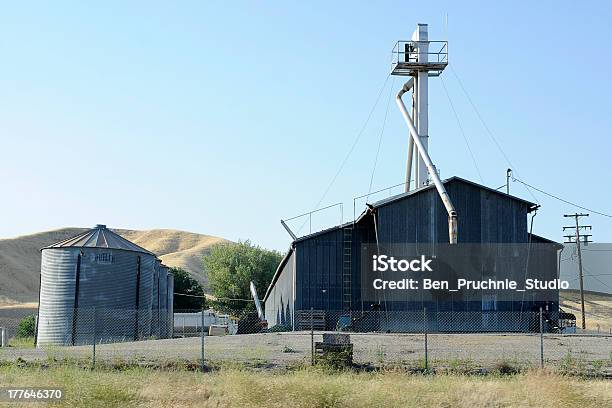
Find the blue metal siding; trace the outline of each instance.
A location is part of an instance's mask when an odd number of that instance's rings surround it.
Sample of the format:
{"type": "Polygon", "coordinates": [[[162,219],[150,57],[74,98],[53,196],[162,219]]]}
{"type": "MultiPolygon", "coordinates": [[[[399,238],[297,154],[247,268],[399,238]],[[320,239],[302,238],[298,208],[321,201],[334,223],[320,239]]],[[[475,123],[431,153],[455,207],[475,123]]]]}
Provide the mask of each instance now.
{"type": "Polygon", "coordinates": [[[296,308],[306,310],[312,308],[319,310],[342,310],[342,272],[343,230],[338,228],[296,243],[296,269],[297,291],[296,308]]]}
{"type": "MultiPolygon", "coordinates": [[[[445,185],[458,214],[459,243],[527,243],[527,204],[509,197],[494,193],[457,180],[452,180],[445,185]]],[[[378,235],[379,241],[385,243],[448,242],[448,216],[445,208],[435,189],[430,189],[377,208],[378,235]]]]}
{"type": "MultiPolygon", "coordinates": [[[[343,276],[344,228],[352,229],[352,286],[352,311],[371,310],[371,305],[361,302],[361,245],[375,243],[377,236],[380,243],[448,243],[448,214],[435,188],[428,188],[377,205],[375,213],[378,234],[374,232],[374,215],[365,215],[358,223],[331,229],[296,241],[294,252],[274,285],[266,302],[266,316],[271,326],[280,323],[288,310],[307,310],[311,308],[318,310],[341,311],[343,307],[343,276]],[[296,299],[291,298],[294,283],[296,299]],[[292,306],[287,310],[287,301],[292,306]],[[293,267],[295,261],[295,273],[293,267]]],[[[528,227],[527,216],[531,203],[490,190],[460,179],[451,179],[444,184],[457,211],[458,223],[459,243],[528,243],[528,227]]],[[[422,308],[425,302],[430,311],[481,311],[483,307],[481,301],[468,301],[424,299],[407,299],[399,304],[387,303],[388,310],[416,310],[422,308]]],[[[556,272],[556,267],[553,263],[555,254],[546,254],[545,268],[550,269],[551,278],[556,272]]],[[[514,310],[516,301],[508,304],[500,304],[499,309],[514,310]]]]}
{"type": "Polygon", "coordinates": [[[377,209],[377,216],[378,238],[380,243],[392,243],[441,242],[448,241],[448,228],[446,212],[435,190],[429,189],[413,196],[409,196],[404,199],[387,204],[377,209]],[[443,220],[443,226],[438,220],[443,220]]]}
{"type": "MultiPolygon", "coordinates": [[[[514,198],[498,194],[458,180],[450,180],[445,186],[456,208],[459,219],[459,243],[482,243],[527,242],[527,204],[514,198]]],[[[296,310],[306,310],[312,307],[316,310],[342,310],[342,280],[343,228],[350,228],[345,226],[329,230],[296,242],[296,310]]],[[[431,188],[383,205],[375,210],[379,243],[439,243],[448,242],[448,215],[436,190],[431,188]]],[[[360,301],[361,245],[376,242],[373,217],[367,214],[354,228],[352,242],[352,310],[368,309],[370,305],[362,305],[360,301]]]]}

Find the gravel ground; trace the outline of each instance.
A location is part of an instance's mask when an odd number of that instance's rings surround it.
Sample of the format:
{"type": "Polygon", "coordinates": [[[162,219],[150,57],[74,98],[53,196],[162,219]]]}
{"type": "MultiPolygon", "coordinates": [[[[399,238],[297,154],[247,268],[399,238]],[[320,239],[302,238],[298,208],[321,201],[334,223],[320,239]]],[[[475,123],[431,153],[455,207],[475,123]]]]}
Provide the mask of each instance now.
{"type": "MultiPolygon", "coordinates": [[[[431,365],[446,366],[460,364],[468,364],[478,367],[489,367],[502,360],[528,365],[538,366],[540,361],[540,335],[508,334],[429,334],[428,339],[428,357],[431,365]]],[[[205,359],[209,361],[245,363],[266,366],[284,366],[298,362],[310,362],[311,346],[310,332],[295,332],[291,333],[274,333],[212,337],[205,337],[205,359]]],[[[371,365],[394,364],[416,365],[424,359],[424,336],[420,334],[351,334],[351,340],[354,346],[354,362],[371,365]]],[[[98,360],[137,360],[158,362],[181,360],[197,361],[201,352],[200,338],[180,338],[176,339],[154,340],[96,345],[96,356],[98,360]]],[[[547,365],[557,365],[571,361],[594,362],[612,371],[612,336],[560,335],[549,334],[544,336],[544,357],[547,365]]],[[[90,358],[92,353],[92,346],[52,347],[44,349],[18,349],[10,348],[0,349],[0,360],[14,360],[19,357],[28,360],[38,360],[50,358],[90,358]]],[[[322,332],[315,332],[314,341],[322,341],[322,332]]]]}

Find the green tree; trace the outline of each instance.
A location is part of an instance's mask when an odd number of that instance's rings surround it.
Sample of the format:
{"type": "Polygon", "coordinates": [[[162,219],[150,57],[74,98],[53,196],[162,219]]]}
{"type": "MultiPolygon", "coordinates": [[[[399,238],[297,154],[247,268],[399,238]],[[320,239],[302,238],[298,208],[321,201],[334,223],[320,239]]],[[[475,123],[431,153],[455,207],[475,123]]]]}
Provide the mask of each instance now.
{"type": "Polygon", "coordinates": [[[16,333],[16,337],[23,338],[34,337],[36,328],[35,317],[34,315],[30,315],[25,317],[19,322],[18,327],[16,333]]]}
{"type": "Polygon", "coordinates": [[[204,292],[202,286],[183,269],[179,267],[173,267],[169,269],[174,275],[174,297],[173,306],[175,311],[189,309],[195,309],[199,310],[206,307],[206,300],[204,297],[204,292]]]}
{"type": "Polygon", "coordinates": [[[251,299],[250,288],[249,290],[250,281],[254,282],[260,297],[267,288],[282,257],[281,253],[265,249],[254,245],[249,241],[235,243],[220,243],[212,246],[209,254],[204,257],[204,267],[209,279],[209,284],[214,295],[217,299],[212,306],[217,310],[237,316],[242,315],[247,312],[255,310],[254,301],[231,300],[235,299],[251,299]]]}

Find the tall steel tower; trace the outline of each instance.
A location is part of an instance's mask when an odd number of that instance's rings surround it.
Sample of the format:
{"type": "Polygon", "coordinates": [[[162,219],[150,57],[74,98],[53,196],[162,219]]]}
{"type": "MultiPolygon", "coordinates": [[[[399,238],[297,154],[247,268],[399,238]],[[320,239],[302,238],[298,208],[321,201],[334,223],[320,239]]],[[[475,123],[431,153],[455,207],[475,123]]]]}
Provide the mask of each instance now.
{"type": "Polygon", "coordinates": [[[393,50],[392,75],[405,76],[411,77],[399,92],[396,98],[396,102],[409,129],[409,134],[408,156],[406,172],[406,191],[410,190],[413,157],[416,150],[415,173],[415,187],[419,188],[433,182],[444,204],[448,214],[449,232],[449,241],[452,245],[457,243],[458,231],[457,213],[438,175],[435,167],[428,153],[428,77],[433,76],[439,76],[448,63],[448,45],[446,41],[428,41],[428,24],[418,24],[416,29],[410,41],[398,41],[393,50]],[[412,117],[405,107],[402,96],[412,90],[412,117]]]}
{"type": "MultiPolygon", "coordinates": [[[[403,91],[412,90],[412,111],[413,123],[417,131],[419,140],[423,150],[427,153],[429,136],[428,125],[428,77],[433,76],[439,76],[448,63],[448,46],[447,41],[428,41],[428,24],[418,24],[410,41],[398,41],[393,50],[392,75],[405,76],[410,76],[411,80],[407,82],[408,88],[403,91]]],[[[412,162],[414,154],[416,154],[414,174],[416,189],[428,184],[432,175],[428,175],[428,169],[426,161],[414,146],[414,140],[410,136],[409,143],[409,155],[407,163],[406,191],[410,190],[410,179],[412,175],[412,162]]]]}

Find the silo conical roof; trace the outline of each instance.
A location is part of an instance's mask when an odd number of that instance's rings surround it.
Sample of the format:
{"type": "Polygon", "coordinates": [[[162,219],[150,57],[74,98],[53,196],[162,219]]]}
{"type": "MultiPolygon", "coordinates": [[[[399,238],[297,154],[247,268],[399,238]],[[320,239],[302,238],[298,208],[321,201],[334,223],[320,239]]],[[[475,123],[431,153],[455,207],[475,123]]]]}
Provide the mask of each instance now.
{"type": "Polygon", "coordinates": [[[106,225],[98,224],[93,228],[83,233],[71,238],[55,243],[42,249],[59,248],[68,248],[72,247],[83,248],[100,248],[124,250],[149,254],[155,256],[153,253],[141,247],[122,237],[118,234],[106,228],[106,225]]]}

